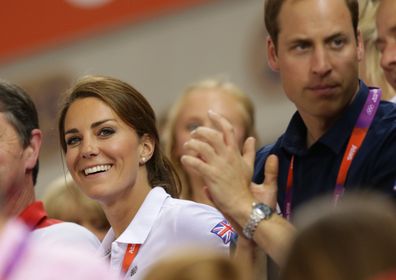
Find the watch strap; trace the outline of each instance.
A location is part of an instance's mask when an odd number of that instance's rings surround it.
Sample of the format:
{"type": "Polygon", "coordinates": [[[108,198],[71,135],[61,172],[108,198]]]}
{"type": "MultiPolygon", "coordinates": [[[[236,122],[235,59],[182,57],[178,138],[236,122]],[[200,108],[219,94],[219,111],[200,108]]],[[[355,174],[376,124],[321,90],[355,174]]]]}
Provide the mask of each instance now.
{"type": "Polygon", "coordinates": [[[250,214],[249,219],[245,226],[244,225],[243,232],[244,236],[250,240],[253,239],[253,236],[256,230],[259,223],[264,220],[270,218],[273,212],[273,210],[267,205],[263,203],[259,203],[253,202],[252,205],[252,209],[250,214]]]}

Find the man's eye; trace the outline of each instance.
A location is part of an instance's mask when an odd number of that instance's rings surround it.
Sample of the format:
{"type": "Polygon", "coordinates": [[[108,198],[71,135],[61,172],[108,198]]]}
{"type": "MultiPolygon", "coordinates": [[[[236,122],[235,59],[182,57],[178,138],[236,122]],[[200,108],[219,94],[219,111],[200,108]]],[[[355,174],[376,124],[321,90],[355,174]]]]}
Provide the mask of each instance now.
{"type": "Polygon", "coordinates": [[[344,46],[345,44],[345,40],[342,38],[334,38],[336,39],[332,40],[331,45],[332,47],[338,49],[336,48],[340,48],[344,46]]]}
{"type": "Polygon", "coordinates": [[[383,53],[383,52],[385,48],[385,44],[381,42],[380,43],[376,43],[376,45],[375,45],[377,50],[381,53],[383,53]]]}
{"type": "Polygon", "coordinates": [[[294,49],[298,51],[302,51],[308,49],[310,44],[308,43],[303,42],[299,43],[295,45],[294,44],[294,49]]]}

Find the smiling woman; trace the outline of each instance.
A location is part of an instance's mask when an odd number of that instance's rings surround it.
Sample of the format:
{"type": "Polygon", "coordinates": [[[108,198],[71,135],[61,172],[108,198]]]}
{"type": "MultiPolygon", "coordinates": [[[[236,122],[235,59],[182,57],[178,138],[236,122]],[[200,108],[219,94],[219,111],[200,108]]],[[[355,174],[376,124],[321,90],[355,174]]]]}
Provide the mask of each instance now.
{"type": "Polygon", "coordinates": [[[179,181],[169,161],[161,152],[154,111],[144,97],[130,85],[114,78],[99,76],[88,76],[81,79],[67,94],[61,108],[58,125],[61,144],[70,174],[83,192],[100,203],[111,225],[111,229],[104,238],[101,248],[102,254],[110,257],[113,268],[126,274],[126,280],[133,275],[135,279],[141,279],[152,264],[167,254],[171,254],[183,247],[202,247],[215,248],[227,254],[229,242],[235,233],[217,210],[209,206],[177,199],[179,181]],[[223,226],[224,230],[218,231],[218,226],[223,226]]]}

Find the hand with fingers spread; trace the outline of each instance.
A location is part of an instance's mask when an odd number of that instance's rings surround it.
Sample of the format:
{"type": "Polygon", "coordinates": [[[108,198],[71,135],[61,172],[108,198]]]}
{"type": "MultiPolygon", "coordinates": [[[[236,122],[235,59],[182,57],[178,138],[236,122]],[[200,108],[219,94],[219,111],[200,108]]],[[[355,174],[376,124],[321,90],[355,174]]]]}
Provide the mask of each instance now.
{"type": "Polygon", "coordinates": [[[255,152],[255,139],[250,137],[245,141],[242,155],[236,142],[232,125],[223,117],[215,112],[209,111],[209,116],[213,123],[216,129],[205,127],[199,127],[192,132],[192,139],[185,143],[185,148],[194,152],[182,156],[182,163],[188,168],[196,170],[203,178],[212,199],[216,206],[227,215],[231,215],[228,210],[233,208],[234,205],[241,202],[241,200],[251,202],[253,197],[249,190],[253,168],[255,152]]]}
{"type": "MultiPolygon", "coordinates": [[[[278,158],[274,155],[269,156],[265,165],[265,179],[263,184],[255,184],[251,182],[255,155],[254,138],[248,138],[245,142],[242,155],[235,143],[232,125],[222,116],[213,112],[209,112],[209,116],[216,128],[199,127],[192,134],[192,139],[185,144],[185,148],[194,151],[189,155],[182,156],[182,163],[188,167],[194,169],[203,177],[210,196],[214,203],[233,224],[238,231],[245,226],[250,216],[253,202],[262,202],[274,209],[276,204],[278,165],[278,158]]],[[[262,248],[278,263],[282,262],[290,241],[294,235],[294,227],[280,216],[273,214],[270,219],[260,222],[253,237],[255,242],[262,248]]]]}

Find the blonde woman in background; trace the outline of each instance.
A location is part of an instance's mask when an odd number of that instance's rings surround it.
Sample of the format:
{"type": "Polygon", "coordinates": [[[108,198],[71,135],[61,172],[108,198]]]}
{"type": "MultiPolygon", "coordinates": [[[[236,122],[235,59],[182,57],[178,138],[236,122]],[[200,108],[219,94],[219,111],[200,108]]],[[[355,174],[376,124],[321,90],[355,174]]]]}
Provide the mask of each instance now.
{"type": "Polygon", "coordinates": [[[365,54],[363,59],[359,65],[360,67],[359,71],[361,79],[365,81],[368,85],[382,88],[382,99],[396,101],[396,92],[388,82],[380,65],[380,59],[381,55],[376,46],[377,32],[375,19],[379,2],[374,0],[359,0],[359,11],[360,15],[359,28],[362,34],[363,40],[364,42],[365,54]]]}
{"type": "Polygon", "coordinates": [[[201,126],[212,127],[212,124],[208,116],[208,111],[212,110],[224,116],[230,121],[234,128],[237,140],[241,149],[244,142],[247,137],[252,136],[256,137],[255,124],[255,115],[253,103],[245,93],[234,84],[228,81],[217,79],[206,79],[188,86],[183,93],[170,109],[166,118],[163,130],[164,149],[166,154],[175,166],[182,183],[182,188],[181,197],[201,203],[212,205],[212,203],[206,195],[203,188],[203,180],[195,173],[185,169],[180,162],[180,158],[185,152],[183,148],[184,143],[190,139],[191,132],[196,128],[201,126]]]}
{"type": "MultiPolygon", "coordinates": [[[[247,94],[234,84],[232,82],[220,79],[208,78],[192,84],[187,87],[179,98],[168,111],[168,114],[163,122],[162,136],[165,153],[172,161],[178,174],[181,179],[182,187],[181,197],[193,201],[213,206],[212,203],[205,193],[203,180],[199,175],[185,168],[181,165],[180,158],[186,153],[182,145],[191,138],[192,131],[198,127],[214,127],[208,116],[208,111],[211,110],[222,115],[230,121],[233,127],[239,148],[242,150],[244,141],[250,136],[257,138],[257,134],[255,128],[255,112],[253,103],[247,94]]],[[[245,239],[240,233],[238,243],[235,249],[235,258],[242,261],[245,264],[244,271],[245,280],[251,277],[258,279],[266,279],[267,270],[265,265],[266,259],[264,252],[257,249],[256,244],[245,239]]],[[[260,200],[260,190],[253,190],[257,195],[257,199],[260,200]]]]}
{"type": "Polygon", "coordinates": [[[100,241],[102,240],[109,229],[110,225],[99,203],[83,194],[78,188],[70,175],[66,176],[62,176],[56,179],[51,183],[49,185],[43,199],[49,217],[65,221],[72,222],[82,225],[96,235],[100,241]]]}

